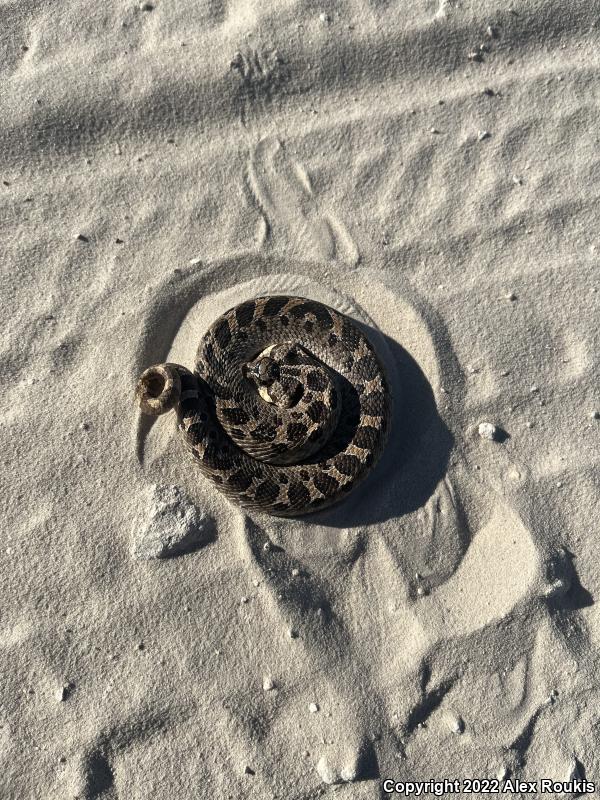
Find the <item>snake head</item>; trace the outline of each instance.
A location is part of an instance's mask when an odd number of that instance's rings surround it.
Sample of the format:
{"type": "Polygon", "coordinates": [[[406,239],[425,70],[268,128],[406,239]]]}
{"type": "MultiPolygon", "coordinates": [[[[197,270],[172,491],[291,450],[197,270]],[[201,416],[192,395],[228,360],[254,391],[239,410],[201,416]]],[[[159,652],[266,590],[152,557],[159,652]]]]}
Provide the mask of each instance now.
{"type": "Polygon", "coordinates": [[[270,386],[279,378],[280,370],[278,363],[269,356],[261,356],[245,365],[244,372],[245,377],[253,381],[258,386],[270,386]]]}

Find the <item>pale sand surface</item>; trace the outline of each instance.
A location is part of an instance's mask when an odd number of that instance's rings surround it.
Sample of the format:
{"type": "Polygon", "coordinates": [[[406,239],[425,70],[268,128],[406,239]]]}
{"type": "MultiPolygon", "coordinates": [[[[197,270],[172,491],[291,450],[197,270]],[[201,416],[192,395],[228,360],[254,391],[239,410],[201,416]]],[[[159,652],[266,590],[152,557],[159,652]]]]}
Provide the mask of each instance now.
{"type": "Polygon", "coordinates": [[[156,1],[151,11],[126,2],[6,0],[0,3],[1,380],[0,797],[21,800],[216,798],[381,798],[383,780],[508,775],[526,780],[600,777],[600,559],[598,553],[599,412],[600,6],[597,2],[375,2],[156,1]],[[134,383],[145,366],[169,358],[191,367],[198,339],[219,312],[264,292],[293,292],[323,300],[367,324],[390,373],[396,401],[391,442],[368,483],[331,511],[297,521],[245,516],[199,477],[176,436],[174,417],[142,421],[133,404],[134,383]],[[172,559],[143,559],[132,552],[152,512],[152,487],[177,486],[213,527],[206,545],[172,559]],[[503,443],[485,440],[476,429],[485,420],[510,434],[503,443]]]}

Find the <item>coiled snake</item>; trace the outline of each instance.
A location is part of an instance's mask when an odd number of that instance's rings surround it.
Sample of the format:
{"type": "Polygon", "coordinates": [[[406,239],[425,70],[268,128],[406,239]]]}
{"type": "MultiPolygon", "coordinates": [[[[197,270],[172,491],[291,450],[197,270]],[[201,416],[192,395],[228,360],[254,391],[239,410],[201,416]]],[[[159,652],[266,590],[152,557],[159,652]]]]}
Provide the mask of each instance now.
{"type": "Polygon", "coordinates": [[[369,473],[385,446],[391,415],[391,398],[383,368],[370,342],[350,319],[323,304],[300,297],[266,296],[239,304],[217,319],[200,341],[194,373],[177,364],[161,363],[146,370],[137,382],[136,397],[142,412],[155,416],[175,408],[180,431],[205,476],[213,482],[221,492],[244,507],[280,516],[301,515],[324,507],[341,499],[369,473]]]}

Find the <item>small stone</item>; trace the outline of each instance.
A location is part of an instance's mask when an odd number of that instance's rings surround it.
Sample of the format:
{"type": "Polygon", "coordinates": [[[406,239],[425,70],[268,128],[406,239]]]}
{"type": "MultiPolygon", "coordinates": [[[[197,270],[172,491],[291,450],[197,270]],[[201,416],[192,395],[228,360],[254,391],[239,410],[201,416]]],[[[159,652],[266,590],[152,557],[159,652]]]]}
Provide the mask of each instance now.
{"type": "Polygon", "coordinates": [[[514,175],[512,177],[513,184],[514,183],[517,185],[521,185],[523,184],[523,180],[520,176],[514,175]]]}
{"type": "Polygon", "coordinates": [[[341,776],[336,769],[334,769],[327,759],[326,757],[322,757],[317,764],[317,772],[324,783],[330,785],[338,784],[344,782],[341,776]]]}
{"type": "Polygon", "coordinates": [[[497,780],[502,781],[503,781],[508,777],[509,773],[508,769],[504,766],[503,766],[497,771],[496,776],[497,780]]]}
{"type": "Polygon", "coordinates": [[[80,233],[78,235],[77,233],[76,239],[79,241],[87,243],[89,242],[89,238],[84,235],[85,234],[80,233]]]}
{"type": "Polygon", "coordinates": [[[447,716],[448,725],[453,732],[457,734],[461,734],[464,732],[465,726],[463,719],[459,716],[450,711],[447,716]]]}
{"type": "Polygon", "coordinates": [[[471,50],[467,55],[468,60],[474,62],[478,62],[478,63],[483,61],[483,56],[480,50],[471,50]]]}
{"type": "Polygon", "coordinates": [[[242,596],[241,598],[241,602],[242,604],[246,604],[249,602],[249,598],[246,596],[242,596]]]}
{"type": "Polygon", "coordinates": [[[297,568],[293,568],[291,571],[291,575],[294,577],[296,577],[300,574],[300,570],[297,568]]]}
{"type": "Polygon", "coordinates": [[[509,300],[509,301],[513,302],[517,300],[517,295],[513,292],[509,292],[509,293],[505,295],[505,299],[509,300]]]}
{"type": "Polygon", "coordinates": [[[309,704],[309,712],[312,713],[317,713],[319,710],[319,705],[313,702],[309,704]]]}
{"type": "Polygon", "coordinates": [[[539,392],[539,387],[535,384],[530,387],[530,393],[534,394],[539,392]]]}
{"type": "Polygon", "coordinates": [[[506,377],[510,375],[510,371],[508,370],[503,370],[500,372],[500,376],[502,377],[506,377]]]}
{"type": "Polygon", "coordinates": [[[178,486],[150,486],[146,518],[135,523],[132,553],[135,557],[143,559],[166,558],[194,551],[211,539],[214,532],[214,520],[189,500],[178,486]]]}
{"type": "Polygon", "coordinates": [[[426,596],[427,592],[426,588],[422,586],[419,586],[417,589],[417,595],[421,596],[426,596]]]}
{"type": "Polygon", "coordinates": [[[195,266],[202,263],[202,259],[199,257],[195,257],[191,259],[190,259],[189,263],[191,266],[195,266]]]}
{"type": "Polygon", "coordinates": [[[331,20],[330,16],[326,13],[323,12],[319,14],[319,18],[320,22],[324,24],[328,24],[331,20]]]}
{"type": "Polygon", "coordinates": [[[140,641],[137,645],[137,649],[141,651],[142,651],[145,649],[145,645],[143,641],[140,641]]]}
{"type": "Polygon", "coordinates": [[[480,130],[478,133],[478,140],[481,141],[485,140],[491,137],[491,133],[485,130],[480,130]]]}
{"type": "Polygon", "coordinates": [[[90,424],[86,422],[81,422],[79,426],[79,429],[82,431],[89,431],[90,429],[90,424]]]}
{"type": "Polygon", "coordinates": [[[491,25],[488,25],[486,29],[486,35],[491,39],[497,38],[498,34],[497,29],[491,25]]]}
{"type": "Polygon", "coordinates": [[[487,422],[481,422],[478,427],[478,432],[480,437],[492,441],[496,441],[498,437],[498,428],[494,424],[487,422]]]}
{"type": "Polygon", "coordinates": [[[357,765],[351,766],[343,766],[340,772],[340,777],[342,781],[346,783],[355,782],[357,779],[358,774],[357,765]]]}
{"type": "Polygon", "coordinates": [[[291,628],[289,629],[288,630],[288,634],[289,638],[294,639],[298,638],[298,633],[295,629],[291,628]]]}
{"type": "Polygon", "coordinates": [[[119,244],[123,244],[124,242],[125,241],[117,237],[115,240],[115,243],[119,244]]]}
{"type": "Polygon", "coordinates": [[[257,579],[253,579],[252,584],[254,585],[252,586],[258,587],[260,585],[260,581],[257,579]]]}
{"type": "Polygon", "coordinates": [[[144,2],[140,3],[139,8],[141,11],[148,12],[154,10],[154,6],[152,3],[148,2],[144,2]]]}
{"type": "Polygon", "coordinates": [[[582,776],[579,762],[575,756],[572,756],[565,778],[565,782],[582,781],[582,776]]]}
{"type": "Polygon", "coordinates": [[[244,774],[251,776],[253,776],[256,774],[255,772],[250,766],[246,765],[244,768],[244,774]]]}
{"type": "Polygon", "coordinates": [[[67,700],[75,688],[75,684],[73,682],[65,681],[62,685],[55,693],[56,698],[59,702],[63,702],[67,700]]]}
{"type": "Polygon", "coordinates": [[[59,759],[59,763],[63,764],[67,762],[67,758],[65,756],[61,756],[59,759]]]}
{"type": "Polygon", "coordinates": [[[265,677],[263,681],[263,689],[266,693],[266,691],[271,691],[275,689],[275,684],[271,677],[265,677]]]}
{"type": "Polygon", "coordinates": [[[556,488],[562,488],[563,486],[563,482],[561,481],[557,481],[556,484],[556,488]]]}
{"type": "Polygon", "coordinates": [[[483,94],[484,94],[491,97],[495,96],[496,93],[495,92],[492,88],[488,87],[485,87],[483,90],[483,94]]]}
{"type": "Polygon", "coordinates": [[[528,429],[532,429],[534,425],[535,424],[531,421],[527,421],[525,424],[528,429]]]}
{"type": "Polygon", "coordinates": [[[430,128],[430,133],[433,134],[439,134],[440,132],[437,128],[433,127],[430,128]]]}
{"type": "Polygon", "coordinates": [[[600,419],[600,410],[594,410],[591,414],[591,419],[598,420],[600,419]]]}
{"type": "Polygon", "coordinates": [[[263,548],[263,549],[265,552],[269,552],[271,549],[271,545],[269,541],[268,541],[264,543],[263,548]]]}

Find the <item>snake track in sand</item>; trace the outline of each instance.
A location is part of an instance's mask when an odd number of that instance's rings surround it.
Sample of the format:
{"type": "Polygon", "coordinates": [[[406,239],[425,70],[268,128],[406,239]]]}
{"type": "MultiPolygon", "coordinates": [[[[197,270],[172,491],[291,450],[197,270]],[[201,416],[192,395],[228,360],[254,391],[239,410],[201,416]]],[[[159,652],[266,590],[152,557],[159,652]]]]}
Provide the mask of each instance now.
{"type": "Polygon", "coordinates": [[[179,429],[203,473],[220,491],[243,507],[281,516],[299,515],[321,509],[341,499],[370,472],[386,444],[391,418],[391,396],[383,368],[371,344],[353,321],[328,306],[304,298],[284,296],[264,296],[242,303],[219,317],[200,341],[194,372],[175,364],[158,364],[146,370],[137,383],[136,398],[144,414],[158,415],[175,408],[179,429]]]}

